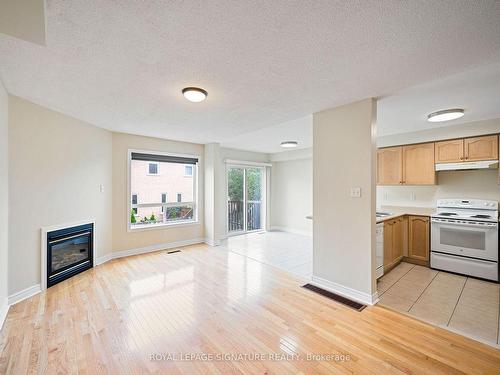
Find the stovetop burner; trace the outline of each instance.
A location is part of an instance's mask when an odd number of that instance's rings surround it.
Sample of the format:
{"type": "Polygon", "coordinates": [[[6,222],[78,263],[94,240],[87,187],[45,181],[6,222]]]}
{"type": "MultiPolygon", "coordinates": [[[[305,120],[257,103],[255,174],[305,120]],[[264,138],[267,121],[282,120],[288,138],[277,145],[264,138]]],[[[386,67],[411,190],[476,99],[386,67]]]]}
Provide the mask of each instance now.
{"type": "Polygon", "coordinates": [[[437,209],[433,217],[447,221],[451,223],[462,220],[466,221],[485,222],[498,222],[499,213],[498,209],[499,205],[498,201],[471,199],[437,199],[437,209]]]}

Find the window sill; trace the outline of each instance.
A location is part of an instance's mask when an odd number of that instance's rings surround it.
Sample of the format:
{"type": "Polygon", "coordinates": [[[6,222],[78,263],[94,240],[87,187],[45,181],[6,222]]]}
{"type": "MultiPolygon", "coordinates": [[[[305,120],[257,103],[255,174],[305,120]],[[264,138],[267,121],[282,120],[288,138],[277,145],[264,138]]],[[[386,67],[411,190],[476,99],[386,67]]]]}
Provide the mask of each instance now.
{"type": "Polygon", "coordinates": [[[174,227],[179,228],[177,227],[182,227],[198,225],[200,224],[198,220],[190,220],[188,221],[183,221],[167,223],[150,224],[146,224],[135,227],[132,227],[129,222],[128,227],[128,232],[138,232],[152,230],[157,230],[170,228],[174,227]]]}

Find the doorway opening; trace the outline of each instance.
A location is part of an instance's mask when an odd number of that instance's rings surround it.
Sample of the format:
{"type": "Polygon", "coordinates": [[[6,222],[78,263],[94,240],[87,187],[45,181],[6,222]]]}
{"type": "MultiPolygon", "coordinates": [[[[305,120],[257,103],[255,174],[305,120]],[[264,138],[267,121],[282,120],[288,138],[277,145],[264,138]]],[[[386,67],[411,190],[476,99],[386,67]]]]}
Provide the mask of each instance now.
{"type": "Polygon", "coordinates": [[[265,167],[247,167],[243,166],[229,165],[227,169],[227,233],[230,235],[259,231],[265,229],[265,212],[266,212],[264,196],[266,190],[265,185],[265,167]]]}

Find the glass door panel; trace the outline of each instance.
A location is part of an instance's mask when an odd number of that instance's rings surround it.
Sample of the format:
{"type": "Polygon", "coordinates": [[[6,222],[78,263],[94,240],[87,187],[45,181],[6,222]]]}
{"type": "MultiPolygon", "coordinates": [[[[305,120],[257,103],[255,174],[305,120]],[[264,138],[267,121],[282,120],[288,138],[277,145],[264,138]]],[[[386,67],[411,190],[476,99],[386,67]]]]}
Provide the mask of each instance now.
{"type": "Polygon", "coordinates": [[[262,211],[262,168],[245,168],[245,173],[246,199],[247,223],[246,231],[262,230],[261,210],[262,211]]]}
{"type": "Polygon", "coordinates": [[[228,233],[240,232],[245,230],[244,202],[245,196],[244,180],[245,172],[244,168],[229,167],[228,172],[228,233]]]}

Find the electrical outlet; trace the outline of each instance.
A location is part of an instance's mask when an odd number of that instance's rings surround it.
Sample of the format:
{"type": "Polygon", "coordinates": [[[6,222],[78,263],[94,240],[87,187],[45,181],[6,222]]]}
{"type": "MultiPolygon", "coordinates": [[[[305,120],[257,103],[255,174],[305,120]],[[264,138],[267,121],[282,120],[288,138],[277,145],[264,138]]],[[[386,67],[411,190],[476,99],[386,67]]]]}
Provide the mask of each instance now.
{"type": "Polygon", "coordinates": [[[350,190],[350,196],[354,198],[358,198],[361,197],[361,188],[357,187],[351,187],[350,190]]]}
{"type": "Polygon", "coordinates": [[[100,193],[104,193],[104,186],[105,185],[101,184],[100,183],[99,188],[100,193]]]}
{"type": "Polygon", "coordinates": [[[389,197],[388,192],[384,192],[384,200],[387,201],[388,201],[389,197]]]}
{"type": "Polygon", "coordinates": [[[415,201],[416,199],[416,195],[413,191],[410,196],[411,201],[415,201]]]}

